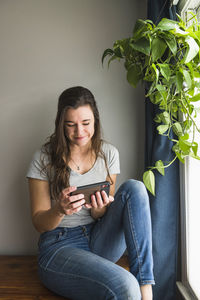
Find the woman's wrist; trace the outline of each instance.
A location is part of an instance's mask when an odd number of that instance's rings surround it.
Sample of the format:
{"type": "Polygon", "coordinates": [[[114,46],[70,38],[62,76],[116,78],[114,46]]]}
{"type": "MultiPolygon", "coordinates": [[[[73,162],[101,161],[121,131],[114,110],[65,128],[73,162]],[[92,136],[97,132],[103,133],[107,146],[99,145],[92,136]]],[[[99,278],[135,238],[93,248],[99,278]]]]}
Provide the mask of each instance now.
{"type": "Polygon", "coordinates": [[[91,208],[91,216],[95,219],[101,218],[105,213],[107,209],[107,206],[105,206],[101,208],[91,208]]]}
{"type": "Polygon", "coordinates": [[[54,206],[47,210],[38,212],[33,218],[33,222],[35,227],[40,233],[55,229],[59,224],[62,220],[64,216],[65,215],[61,213],[56,206],[54,206]]]}

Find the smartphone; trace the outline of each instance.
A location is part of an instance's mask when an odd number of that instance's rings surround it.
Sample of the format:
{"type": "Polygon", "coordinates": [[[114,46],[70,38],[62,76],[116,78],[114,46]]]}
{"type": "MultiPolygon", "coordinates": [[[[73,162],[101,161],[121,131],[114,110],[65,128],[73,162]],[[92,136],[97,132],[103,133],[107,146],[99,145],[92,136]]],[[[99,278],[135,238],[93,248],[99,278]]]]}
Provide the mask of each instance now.
{"type": "Polygon", "coordinates": [[[104,190],[107,194],[109,197],[110,186],[110,182],[106,181],[102,181],[104,182],[100,182],[92,184],[81,186],[77,187],[77,190],[76,190],[69,195],[71,195],[84,194],[84,198],[86,202],[86,203],[90,204],[91,202],[91,195],[95,194],[98,191],[102,191],[104,190]]]}

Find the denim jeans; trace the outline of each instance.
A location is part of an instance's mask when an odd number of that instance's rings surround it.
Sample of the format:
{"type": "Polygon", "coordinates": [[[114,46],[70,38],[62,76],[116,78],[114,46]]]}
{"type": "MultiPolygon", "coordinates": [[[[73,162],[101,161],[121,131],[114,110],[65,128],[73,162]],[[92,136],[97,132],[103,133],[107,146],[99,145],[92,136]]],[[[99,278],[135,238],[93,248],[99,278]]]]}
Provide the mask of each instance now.
{"type": "Polygon", "coordinates": [[[99,220],[91,224],[71,228],[57,227],[56,229],[41,234],[39,242],[39,253],[38,262],[40,279],[47,288],[62,296],[77,300],[88,300],[92,299],[99,300],[141,300],[140,287],[138,286],[146,284],[154,284],[151,233],[151,222],[148,196],[143,183],[135,180],[128,180],[120,186],[115,196],[115,200],[111,204],[107,210],[106,214],[99,220]],[[130,272],[115,264],[127,248],[130,266],[130,272]]]}

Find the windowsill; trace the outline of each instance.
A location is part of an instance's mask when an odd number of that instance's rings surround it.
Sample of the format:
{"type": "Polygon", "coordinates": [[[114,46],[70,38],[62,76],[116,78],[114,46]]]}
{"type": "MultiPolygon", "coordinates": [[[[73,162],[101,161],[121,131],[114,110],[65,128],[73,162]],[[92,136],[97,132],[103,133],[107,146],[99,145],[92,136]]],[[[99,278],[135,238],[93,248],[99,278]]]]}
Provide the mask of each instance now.
{"type": "Polygon", "coordinates": [[[185,300],[198,300],[198,299],[194,294],[191,288],[187,287],[181,282],[178,282],[176,283],[179,290],[181,294],[185,300]]]}

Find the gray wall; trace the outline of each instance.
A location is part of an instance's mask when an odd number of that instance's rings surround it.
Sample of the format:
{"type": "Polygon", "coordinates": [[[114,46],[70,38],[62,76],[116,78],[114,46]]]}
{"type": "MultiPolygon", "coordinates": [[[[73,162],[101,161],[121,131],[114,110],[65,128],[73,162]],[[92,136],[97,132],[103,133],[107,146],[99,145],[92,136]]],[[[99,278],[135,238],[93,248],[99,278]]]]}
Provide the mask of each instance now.
{"type": "Polygon", "coordinates": [[[101,58],[104,49],[111,46],[116,39],[127,37],[131,34],[136,19],[146,17],[146,0],[139,0],[14,0],[0,0],[0,122],[1,138],[0,155],[1,159],[0,202],[0,254],[31,254],[36,253],[36,243],[38,235],[32,225],[30,217],[30,207],[26,177],[26,171],[34,151],[44,143],[46,137],[51,134],[53,129],[58,96],[65,88],[76,85],[82,85],[90,88],[96,97],[101,115],[104,137],[119,148],[121,160],[121,174],[118,180],[118,185],[129,177],[140,178],[143,170],[144,140],[144,100],[142,88],[134,89],[128,85],[122,63],[114,62],[108,71],[106,64],[102,69],[101,58]]]}

